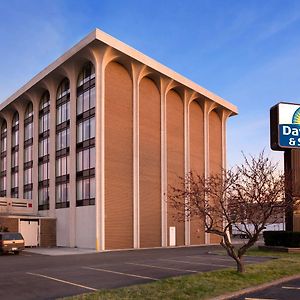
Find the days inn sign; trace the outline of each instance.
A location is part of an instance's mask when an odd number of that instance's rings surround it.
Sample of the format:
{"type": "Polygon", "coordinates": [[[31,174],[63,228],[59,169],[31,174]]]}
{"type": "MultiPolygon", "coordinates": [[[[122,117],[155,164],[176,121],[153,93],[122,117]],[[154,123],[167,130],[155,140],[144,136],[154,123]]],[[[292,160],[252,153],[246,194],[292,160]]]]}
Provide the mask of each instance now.
{"type": "Polygon", "coordinates": [[[300,104],[288,103],[281,102],[271,108],[270,113],[270,118],[271,148],[274,150],[284,150],[288,148],[300,148],[300,104]]]}

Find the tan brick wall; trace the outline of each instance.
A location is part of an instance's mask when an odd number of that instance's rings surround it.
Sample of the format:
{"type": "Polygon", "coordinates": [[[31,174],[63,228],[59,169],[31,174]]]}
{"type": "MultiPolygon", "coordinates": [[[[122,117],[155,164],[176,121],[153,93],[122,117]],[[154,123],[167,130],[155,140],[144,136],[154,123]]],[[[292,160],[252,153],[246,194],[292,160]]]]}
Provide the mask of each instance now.
{"type": "MultiPolygon", "coordinates": [[[[204,175],[204,124],[203,113],[201,108],[197,101],[193,101],[190,105],[190,159],[190,168],[195,174],[204,175]]],[[[205,244],[204,222],[199,217],[191,219],[190,234],[190,240],[192,245],[201,244],[205,244]]]]}
{"type": "Polygon", "coordinates": [[[133,135],[133,125],[132,116],[133,112],[132,95],[132,81],[126,69],[117,63],[113,62],[106,67],[105,77],[106,75],[105,84],[105,239],[106,249],[112,249],[133,248],[133,135]]]}
{"type": "Polygon", "coordinates": [[[160,149],[161,145],[160,140],[160,95],[158,90],[153,81],[145,77],[140,84],[139,120],[140,146],[140,155],[139,159],[140,165],[140,247],[156,247],[161,246],[161,168],[160,170],[161,162],[160,149]]]}
{"type": "MultiPolygon", "coordinates": [[[[221,121],[218,115],[215,111],[212,111],[209,116],[209,159],[210,173],[213,174],[219,173],[222,167],[222,128],[221,121]]],[[[210,242],[213,243],[219,243],[220,241],[220,237],[215,235],[211,235],[210,238],[210,242]]]]}
{"type": "Polygon", "coordinates": [[[56,219],[40,219],[40,246],[43,247],[55,247],[56,245],[56,219]]]}
{"type": "Polygon", "coordinates": [[[19,228],[18,230],[18,218],[14,218],[0,217],[0,226],[3,226],[8,228],[8,231],[13,232],[18,232],[19,228]]]}
{"type": "MultiPolygon", "coordinates": [[[[173,186],[178,184],[178,176],[184,176],[184,117],[183,102],[179,95],[175,91],[171,90],[167,95],[167,99],[166,103],[167,109],[167,184],[173,186]]],[[[174,211],[168,203],[168,246],[169,244],[169,226],[176,226],[176,245],[184,245],[184,223],[179,223],[173,219],[174,211]]]]}

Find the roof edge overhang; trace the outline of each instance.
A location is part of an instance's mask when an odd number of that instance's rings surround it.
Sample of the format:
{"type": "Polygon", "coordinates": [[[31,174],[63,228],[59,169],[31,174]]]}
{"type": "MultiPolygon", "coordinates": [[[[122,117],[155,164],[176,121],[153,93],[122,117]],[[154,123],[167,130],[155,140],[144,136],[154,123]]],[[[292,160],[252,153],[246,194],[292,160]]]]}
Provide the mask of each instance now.
{"type": "Polygon", "coordinates": [[[133,48],[113,37],[97,28],[89,34],[66,52],[52,63],[40,72],[7,99],[0,104],[0,111],[31,88],[45,77],[78,52],[96,40],[101,42],[121,52],[139,62],[148,66],[154,70],[172,79],[198,93],[222,106],[230,111],[232,115],[236,115],[238,111],[237,107],[228,101],[213,93],[174,71],[153,59],[133,48]]]}

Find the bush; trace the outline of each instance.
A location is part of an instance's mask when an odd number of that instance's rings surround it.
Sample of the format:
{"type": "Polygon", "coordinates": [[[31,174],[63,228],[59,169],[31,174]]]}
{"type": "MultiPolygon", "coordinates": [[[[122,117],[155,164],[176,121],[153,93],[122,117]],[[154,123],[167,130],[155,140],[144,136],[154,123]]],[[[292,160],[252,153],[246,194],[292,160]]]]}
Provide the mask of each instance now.
{"type": "Polygon", "coordinates": [[[287,247],[296,248],[300,247],[300,232],[282,231],[264,231],[263,234],[265,246],[280,246],[287,247]]]}
{"type": "Polygon", "coordinates": [[[8,227],[0,225],[0,232],[8,232],[8,227]]]}

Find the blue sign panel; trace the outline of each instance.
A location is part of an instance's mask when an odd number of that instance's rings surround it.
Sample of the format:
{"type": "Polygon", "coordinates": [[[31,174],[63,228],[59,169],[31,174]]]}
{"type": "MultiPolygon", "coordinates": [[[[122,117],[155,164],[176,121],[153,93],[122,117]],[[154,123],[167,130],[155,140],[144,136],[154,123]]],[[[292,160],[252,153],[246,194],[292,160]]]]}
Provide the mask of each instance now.
{"type": "Polygon", "coordinates": [[[300,105],[295,104],[283,103],[279,103],[278,108],[278,144],[281,149],[287,148],[300,148],[300,105]]]}
{"type": "Polygon", "coordinates": [[[299,147],[300,149],[300,124],[280,124],[279,127],[279,145],[282,147],[291,147],[295,148],[299,147]]]}

